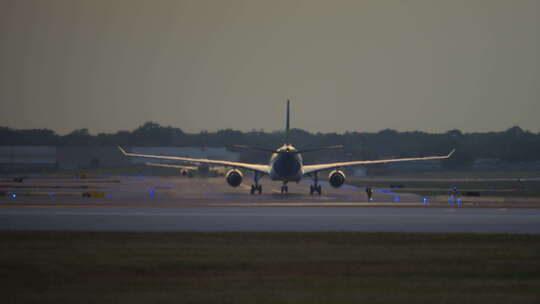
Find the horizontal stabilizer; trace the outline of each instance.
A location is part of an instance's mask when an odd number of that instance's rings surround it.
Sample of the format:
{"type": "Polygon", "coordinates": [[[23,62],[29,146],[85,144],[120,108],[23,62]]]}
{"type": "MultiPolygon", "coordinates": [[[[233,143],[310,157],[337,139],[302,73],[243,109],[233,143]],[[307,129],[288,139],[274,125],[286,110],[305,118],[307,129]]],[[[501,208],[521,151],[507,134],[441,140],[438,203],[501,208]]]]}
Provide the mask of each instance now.
{"type": "Polygon", "coordinates": [[[233,148],[249,150],[260,151],[272,153],[276,152],[275,151],[275,149],[272,149],[260,147],[245,145],[232,145],[231,147],[233,148]]]}
{"type": "Polygon", "coordinates": [[[327,150],[339,150],[344,148],[344,146],[342,145],[336,145],[332,146],[319,147],[302,149],[296,151],[296,153],[303,153],[320,151],[327,150]]]}

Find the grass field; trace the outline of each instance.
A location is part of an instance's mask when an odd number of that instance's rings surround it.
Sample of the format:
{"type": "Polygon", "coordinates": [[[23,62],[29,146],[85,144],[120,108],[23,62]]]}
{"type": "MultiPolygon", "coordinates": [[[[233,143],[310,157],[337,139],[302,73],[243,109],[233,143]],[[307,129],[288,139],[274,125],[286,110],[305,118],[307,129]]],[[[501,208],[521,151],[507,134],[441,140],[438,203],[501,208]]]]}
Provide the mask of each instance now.
{"type": "Polygon", "coordinates": [[[401,233],[115,233],[84,232],[0,232],[0,285],[2,289],[2,303],[397,303],[540,303],[540,236],[532,235],[407,234],[401,233]]]}

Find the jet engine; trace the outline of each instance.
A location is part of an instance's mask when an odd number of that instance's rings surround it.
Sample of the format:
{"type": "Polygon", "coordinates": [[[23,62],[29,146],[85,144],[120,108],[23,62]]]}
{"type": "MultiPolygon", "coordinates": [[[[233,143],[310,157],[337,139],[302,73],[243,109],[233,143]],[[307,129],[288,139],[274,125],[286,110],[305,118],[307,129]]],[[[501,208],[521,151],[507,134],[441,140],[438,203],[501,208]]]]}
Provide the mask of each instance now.
{"type": "Polygon", "coordinates": [[[231,169],[226,173],[225,177],[228,184],[233,187],[237,187],[241,184],[243,179],[243,175],[242,172],[236,169],[231,169]]]}
{"type": "Polygon", "coordinates": [[[346,179],[346,177],[343,171],[337,170],[333,170],[335,171],[330,172],[329,177],[329,182],[332,187],[337,188],[341,187],[344,183],[346,179]]]}

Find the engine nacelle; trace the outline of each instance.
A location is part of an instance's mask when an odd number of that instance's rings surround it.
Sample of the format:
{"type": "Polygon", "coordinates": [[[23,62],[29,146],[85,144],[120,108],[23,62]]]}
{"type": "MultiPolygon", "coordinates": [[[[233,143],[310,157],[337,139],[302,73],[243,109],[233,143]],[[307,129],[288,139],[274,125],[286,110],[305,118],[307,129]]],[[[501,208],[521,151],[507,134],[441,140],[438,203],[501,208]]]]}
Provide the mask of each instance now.
{"type": "Polygon", "coordinates": [[[241,184],[243,179],[243,175],[242,172],[236,169],[231,169],[226,173],[225,177],[228,184],[233,187],[237,187],[241,184]]]}
{"type": "Polygon", "coordinates": [[[329,182],[332,187],[337,188],[341,187],[344,183],[346,179],[346,177],[343,171],[337,170],[333,170],[335,171],[330,172],[329,177],[329,182]]]}

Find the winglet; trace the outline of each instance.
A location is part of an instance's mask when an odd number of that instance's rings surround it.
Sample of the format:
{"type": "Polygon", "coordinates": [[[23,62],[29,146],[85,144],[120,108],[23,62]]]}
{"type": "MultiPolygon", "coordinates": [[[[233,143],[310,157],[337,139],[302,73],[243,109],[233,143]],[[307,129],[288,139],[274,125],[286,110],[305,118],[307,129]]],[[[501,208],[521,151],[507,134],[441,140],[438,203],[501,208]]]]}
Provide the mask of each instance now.
{"type": "Polygon", "coordinates": [[[457,149],[452,149],[451,151],[447,156],[447,158],[449,158],[453,155],[456,150],[457,149]]]}
{"type": "Polygon", "coordinates": [[[120,146],[119,145],[117,146],[120,151],[121,151],[123,155],[127,156],[128,155],[126,151],[120,146]]]}

